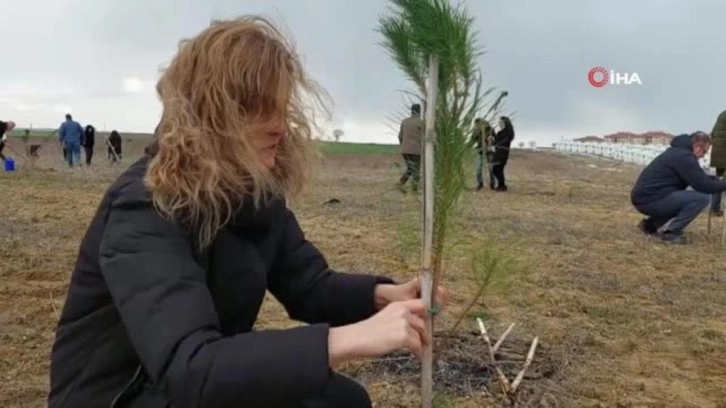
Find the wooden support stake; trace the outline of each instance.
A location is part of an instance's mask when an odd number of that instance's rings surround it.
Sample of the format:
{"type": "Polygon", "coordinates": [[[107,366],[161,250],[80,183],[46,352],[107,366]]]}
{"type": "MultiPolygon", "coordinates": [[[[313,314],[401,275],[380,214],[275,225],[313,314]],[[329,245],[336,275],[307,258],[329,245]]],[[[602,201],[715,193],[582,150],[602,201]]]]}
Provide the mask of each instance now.
{"type": "MultiPolygon", "coordinates": [[[[422,265],[420,278],[421,286],[421,295],[425,302],[428,311],[432,311],[434,303],[434,293],[432,267],[434,199],[434,165],[435,118],[438,87],[438,71],[439,65],[437,56],[432,55],[429,60],[428,81],[426,99],[425,138],[423,149],[423,219],[422,265]]],[[[428,312],[425,320],[426,332],[429,341],[424,348],[422,360],[421,383],[422,408],[431,408],[433,403],[433,314],[428,312]]]]}
{"type": "Polygon", "coordinates": [[[521,382],[523,378],[526,371],[532,362],[534,357],[535,351],[537,347],[538,343],[538,337],[535,337],[532,343],[524,365],[521,371],[519,372],[511,386],[511,394],[515,393],[517,388],[521,382]]]}
{"type": "Polygon", "coordinates": [[[496,353],[506,338],[508,336],[515,325],[515,323],[512,323],[505,331],[500,337],[498,341],[495,344],[493,348],[493,352],[496,353]]]}
{"type": "Polygon", "coordinates": [[[510,386],[509,382],[503,372],[499,366],[496,361],[495,356],[491,342],[483,322],[479,317],[477,320],[481,334],[487,344],[489,352],[491,362],[494,367],[499,379],[500,386],[504,395],[510,395],[510,386]]]}

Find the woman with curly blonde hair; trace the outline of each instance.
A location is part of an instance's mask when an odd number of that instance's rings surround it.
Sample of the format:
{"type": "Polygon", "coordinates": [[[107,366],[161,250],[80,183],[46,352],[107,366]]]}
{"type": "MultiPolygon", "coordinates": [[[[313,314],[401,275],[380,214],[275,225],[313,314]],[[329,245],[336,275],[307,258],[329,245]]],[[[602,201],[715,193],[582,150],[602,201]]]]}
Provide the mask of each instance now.
{"type": "Polygon", "coordinates": [[[307,240],[285,202],[305,185],[309,160],[308,144],[313,130],[304,103],[320,99],[321,92],[306,75],[298,57],[280,33],[263,18],[245,17],[213,24],[191,40],[184,41],[156,87],[164,108],[154,141],[145,154],[110,186],[83,239],[56,335],[51,358],[50,407],[369,407],[371,403],[364,387],[332,370],[348,360],[377,356],[402,348],[419,355],[426,341],[418,280],[397,284],[388,278],[331,271],[323,255],[307,240]],[[267,289],[284,305],[290,317],[309,324],[284,330],[252,330],[267,289]]]}

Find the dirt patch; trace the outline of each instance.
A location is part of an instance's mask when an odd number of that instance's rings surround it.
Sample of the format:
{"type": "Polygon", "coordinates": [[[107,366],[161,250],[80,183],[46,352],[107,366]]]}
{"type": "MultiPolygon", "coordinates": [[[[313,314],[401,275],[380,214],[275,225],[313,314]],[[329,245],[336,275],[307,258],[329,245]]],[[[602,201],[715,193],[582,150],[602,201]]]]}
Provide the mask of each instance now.
{"type": "MultiPolygon", "coordinates": [[[[478,332],[464,332],[460,333],[437,333],[435,344],[434,392],[460,398],[465,398],[477,395],[491,403],[508,405],[511,401],[503,395],[496,371],[489,357],[486,344],[478,332]]],[[[366,383],[385,381],[389,383],[405,382],[411,387],[419,387],[421,367],[419,360],[407,353],[395,353],[382,358],[361,363],[347,370],[348,374],[366,383]]],[[[516,398],[518,402],[530,402],[542,400],[547,395],[562,367],[562,356],[557,356],[548,345],[539,344],[536,358],[525,373],[524,380],[518,388],[516,398]]],[[[528,340],[513,338],[508,339],[495,354],[497,364],[511,384],[523,367],[530,344],[528,340]]]]}
{"type": "MultiPolygon", "coordinates": [[[[474,319],[481,316],[496,337],[512,322],[518,323],[506,344],[513,358],[500,356],[510,379],[518,372],[533,336],[539,336],[541,345],[520,391],[520,406],[595,407],[638,406],[718,407],[726,398],[726,316],[722,307],[726,302],[726,263],[718,237],[721,219],[715,219],[715,232],[707,236],[705,215],[688,228],[694,244],[687,247],[669,247],[641,235],[635,226],[641,217],[630,206],[628,194],[639,167],[606,163],[619,171],[603,171],[600,160],[573,158],[554,153],[513,151],[506,171],[510,190],[506,193],[465,191],[455,227],[456,246],[443,281],[450,293],[450,306],[437,319],[437,327],[448,330],[475,293],[476,281],[470,269],[471,255],[484,237],[493,238],[528,268],[506,291],[487,293],[474,307],[455,336],[438,338],[440,354],[436,385],[442,406],[467,407],[503,406],[482,339],[469,331],[476,329],[474,319]]],[[[0,174],[3,215],[0,219],[0,390],[0,406],[14,408],[47,406],[49,352],[80,240],[108,184],[140,155],[148,140],[129,139],[121,166],[112,166],[105,160],[105,149],[97,145],[95,162],[90,168],[68,169],[54,140],[47,142],[33,168],[18,160],[19,172],[0,174]]],[[[420,196],[396,189],[403,159],[395,155],[338,155],[323,160],[307,193],[291,204],[309,240],[319,248],[335,270],[389,275],[400,282],[415,276],[420,257],[416,232],[420,225],[420,196]],[[333,197],[340,202],[322,204],[333,197]]],[[[345,368],[364,383],[377,407],[420,407],[418,363],[405,354],[395,354],[388,359],[352,364],[345,368]]],[[[266,298],[255,329],[282,328],[300,324],[290,320],[272,296],[266,298]]],[[[475,184],[474,168],[467,168],[469,187],[475,184]]]]}

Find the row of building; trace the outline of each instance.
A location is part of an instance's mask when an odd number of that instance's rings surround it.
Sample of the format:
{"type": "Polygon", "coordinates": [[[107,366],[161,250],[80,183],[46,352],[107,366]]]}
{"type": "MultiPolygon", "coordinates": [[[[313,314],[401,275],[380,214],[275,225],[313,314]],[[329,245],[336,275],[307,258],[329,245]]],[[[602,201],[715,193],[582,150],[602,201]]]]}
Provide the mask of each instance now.
{"type": "Polygon", "coordinates": [[[648,132],[639,134],[628,132],[619,132],[601,137],[595,136],[588,136],[576,139],[573,141],[580,142],[586,142],[627,144],[646,145],[668,145],[674,136],[673,134],[662,132],[648,132]]]}

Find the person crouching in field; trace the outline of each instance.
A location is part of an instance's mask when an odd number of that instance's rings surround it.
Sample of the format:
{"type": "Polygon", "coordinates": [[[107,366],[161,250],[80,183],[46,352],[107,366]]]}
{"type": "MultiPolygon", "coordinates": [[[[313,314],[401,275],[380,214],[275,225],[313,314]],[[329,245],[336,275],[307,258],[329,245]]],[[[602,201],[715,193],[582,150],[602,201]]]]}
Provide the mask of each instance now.
{"type": "MultiPolygon", "coordinates": [[[[184,41],[156,86],[164,111],[152,147],[109,187],[83,238],[51,352],[49,407],[258,407],[372,407],[368,394],[358,383],[333,371],[346,361],[380,356],[404,347],[419,356],[427,341],[423,319],[426,312],[417,279],[398,284],[386,277],[335,272],[305,235],[285,200],[296,195],[307,180],[312,130],[303,104],[322,95],[304,71],[298,56],[274,27],[261,18],[248,17],[214,22],[192,40],[184,41]],[[290,317],[309,324],[280,330],[253,330],[267,289],[284,305],[290,317]]],[[[439,290],[442,304],[446,294],[439,290]]]]}
{"type": "MultiPolygon", "coordinates": [[[[711,135],[713,146],[711,150],[710,161],[710,167],[716,168],[716,178],[722,178],[726,172],[726,110],[720,113],[712,130],[711,135]]],[[[722,201],[722,193],[712,195],[712,200],[711,213],[716,216],[723,216],[722,201]]]]}
{"type": "Polygon", "coordinates": [[[12,121],[3,122],[5,121],[0,121],[0,159],[3,163],[6,159],[6,158],[3,154],[4,147],[7,142],[7,132],[12,131],[15,127],[15,123],[12,121]]]}
{"type": "Polygon", "coordinates": [[[656,235],[660,229],[665,228],[660,237],[666,242],[681,244],[688,243],[683,231],[710,203],[710,194],[726,192],[726,182],[711,179],[701,167],[698,160],[705,156],[711,146],[711,138],[703,132],[696,132],[690,135],[686,134],[677,136],[672,140],[669,148],[654,159],[640,174],[631,192],[631,202],[638,211],[647,216],[638,225],[640,230],[649,235],[656,235]],[[693,190],[686,190],[689,186],[693,190]]]}

